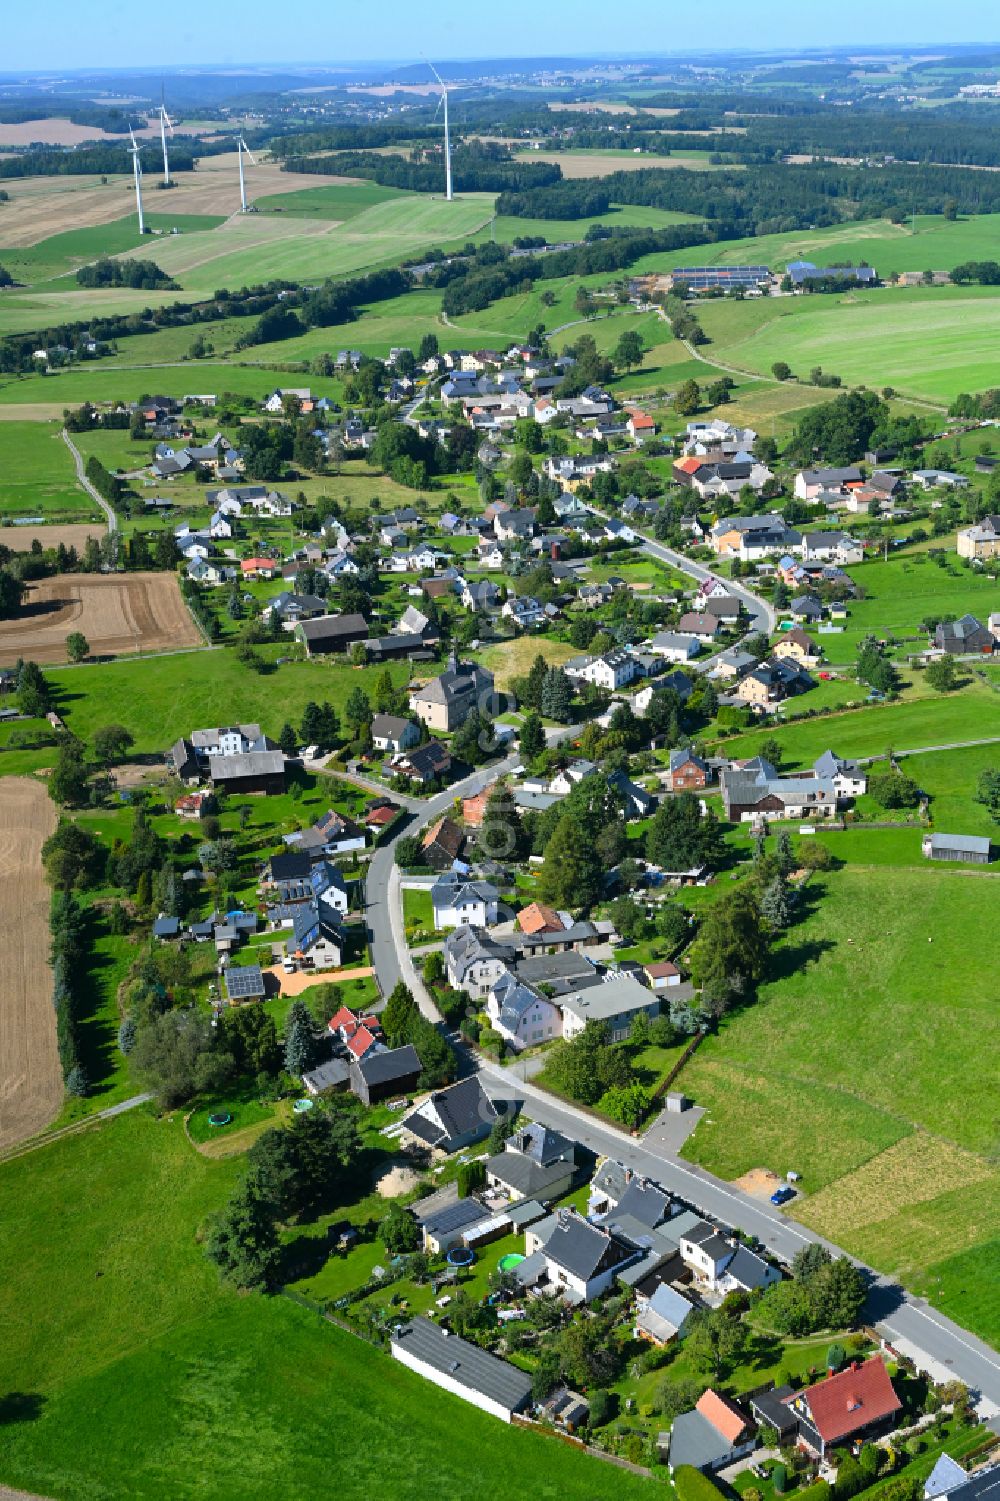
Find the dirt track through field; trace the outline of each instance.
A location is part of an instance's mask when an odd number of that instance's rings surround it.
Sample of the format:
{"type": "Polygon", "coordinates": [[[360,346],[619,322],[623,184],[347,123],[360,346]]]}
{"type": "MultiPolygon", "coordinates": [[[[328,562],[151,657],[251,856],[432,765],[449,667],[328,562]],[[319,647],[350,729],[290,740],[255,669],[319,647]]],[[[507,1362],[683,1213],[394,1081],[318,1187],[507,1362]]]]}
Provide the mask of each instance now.
{"type": "Polygon", "coordinates": [[[41,846],[56,825],[55,810],[43,784],[24,778],[0,779],[0,951],[4,958],[0,973],[0,1151],[7,1149],[46,1127],[59,1111],[64,1094],[56,1041],[55,1015],[51,997],[51,972],[46,962],[48,893],[41,862],[41,846]]]}
{"type": "Polygon", "coordinates": [[[92,658],[177,649],[203,645],[203,640],[182,599],[176,576],[160,573],[122,575],[65,574],[31,583],[18,618],[0,622],[0,663],[11,664],[21,655],[43,664],[66,662],[66,638],[72,632],[81,631],[88,641],[92,658]]]}

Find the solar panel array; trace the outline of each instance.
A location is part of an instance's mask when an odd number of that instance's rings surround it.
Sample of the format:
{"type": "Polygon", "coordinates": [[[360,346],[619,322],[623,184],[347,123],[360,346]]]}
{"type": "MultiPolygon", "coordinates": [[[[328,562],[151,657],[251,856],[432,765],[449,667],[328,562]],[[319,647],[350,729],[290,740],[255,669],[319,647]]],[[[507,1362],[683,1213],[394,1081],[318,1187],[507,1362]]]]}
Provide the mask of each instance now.
{"type": "Polygon", "coordinates": [[[692,291],[697,291],[738,286],[752,288],[768,281],[771,275],[770,268],[762,265],[720,266],[674,268],[671,273],[672,284],[683,283],[692,291]]]}
{"type": "Polygon", "coordinates": [[[259,997],[264,991],[263,975],[258,965],[231,968],[225,972],[225,981],[227,993],[231,1000],[235,1000],[259,997]]]}

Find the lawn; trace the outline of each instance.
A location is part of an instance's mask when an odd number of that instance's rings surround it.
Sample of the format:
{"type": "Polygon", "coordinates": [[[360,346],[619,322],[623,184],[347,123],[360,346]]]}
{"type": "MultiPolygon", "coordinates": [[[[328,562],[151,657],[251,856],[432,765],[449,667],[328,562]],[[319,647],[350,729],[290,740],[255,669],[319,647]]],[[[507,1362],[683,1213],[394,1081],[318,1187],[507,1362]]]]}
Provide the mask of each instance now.
{"type": "MultiPolygon", "coordinates": [[[[812,909],[776,952],[773,978],[761,987],[758,1003],[730,1017],[694,1056],[682,1075],[683,1089],[710,1112],[685,1148],[685,1155],[731,1178],[755,1166],[801,1173],[804,1196],[791,1211],[806,1223],[886,1271],[912,1278],[957,1251],[973,1249],[1000,1233],[1000,1175],[992,1161],[996,1136],[993,1079],[980,1060],[993,1056],[1000,1027],[992,1000],[992,977],[977,940],[987,899],[981,882],[954,870],[848,866],[811,883],[812,909]]],[[[916,831],[899,836],[918,843],[916,831]]]]}
{"type": "Polygon", "coordinates": [[[23,1394],[0,1430],[0,1476],[39,1495],[102,1499],[127,1493],[141,1501],[293,1495],[305,1501],[336,1491],[346,1501],[362,1501],[376,1492],[388,1501],[421,1501],[433,1488],[475,1501],[521,1501],[524,1473],[532,1474],[532,1495],[550,1501],[640,1497],[650,1486],[554,1442],[507,1427],[432,1387],[373,1348],[280,1298],[237,1297],[221,1288],[195,1237],[198,1226],[225,1198],[239,1164],[203,1158],[186,1142],[179,1117],[157,1122],[141,1111],[0,1167],[0,1213],[9,1232],[0,1244],[5,1333],[0,1352],[0,1391],[23,1394]],[[364,1433],[364,1442],[331,1442],[331,1434],[364,1433]]]}
{"type": "Polygon", "coordinates": [[[484,666],[494,674],[497,689],[506,690],[513,679],[527,674],[537,655],[542,655],[548,663],[560,665],[580,653],[568,643],[541,636],[525,635],[490,646],[478,654],[484,666]]]}
{"type": "MultiPolygon", "coordinates": [[[[287,719],[298,725],[306,702],[327,700],[340,708],[352,688],[359,686],[371,693],[381,668],[355,668],[317,659],[288,663],[261,675],[241,664],[231,650],[221,649],[55,670],[50,674],[69,727],[82,738],[89,738],[97,727],[112,722],[121,723],[135,735],[135,752],[165,751],[178,737],[196,728],[230,722],[259,722],[267,734],[276,737],[287,719]]],[[[406,682],[407,664],[390,664],[394,682],[406,682]]]]}
{"type": "MultiPolygon", "coordinates": [[[[94,504],[77,484],[72,457],[59,435],[59,427],[51,423],[0,421],[0,519],[11,520],[22,517],[43,517],[48,522],[72,522],[103,521],[94,504]]],[[[0,529],[0,544],[4,538],[0,529]]]]}
{"type": "Polygon", "coordinates": [[[434,935],[433,906],[429,889],[408,888],[403,890],[403,910],[406,936],[409,941],[419,937],[425,940],[434,935]]]}

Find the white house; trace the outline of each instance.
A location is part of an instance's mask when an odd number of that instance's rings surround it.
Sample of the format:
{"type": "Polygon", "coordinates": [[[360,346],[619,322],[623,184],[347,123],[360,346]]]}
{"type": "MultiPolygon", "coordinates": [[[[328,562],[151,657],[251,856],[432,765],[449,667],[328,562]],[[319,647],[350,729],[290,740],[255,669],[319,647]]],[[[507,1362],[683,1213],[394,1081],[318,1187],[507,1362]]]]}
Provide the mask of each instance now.
{"type": "Polygon", "coordinates": [[[516,1049],[539,1044],[562,1036],[562,1016],[556,1005],[508,972],[504,972],[491,989],[486,1005],[492,1028],[516,1049]]]}
{"type": "Polygon", "coordinates": [[[578,681],[585,681],[612,692],[630,683],[642,674],[641,666],[633,655],[623,650],[613,650],[600,657],[586,656],[569,659],[564,668],[568,677],[578,681]]]}
{"type": "Polygon", "coordinates": [[[651,1020],[660,1014],[661,1000],[629,974],[609,974],[603,982],[559,997],[558,1001],[563,1015],[563,1035],[568,1041],[583,1031],[588,1021],[597,1020],[607,1025],[610,1040],[614,1042],[625,1040],[637,1015],[644,1014],[651,1020]]]}
{"type": "Polygon", "coordinates": [[[472,880],[454,871],[449,870],[441,874],[431,889],[431,896],[435,929],[463,926],[487,927],[497,922],[498,890],[489,882],[472,880]]]}
{"type": "Polygon", "coordinates": [[[656,634],[646,645],[646,650],[662,656],[672,662],[688,662],[700,653],[700,643],[695,636],[668,631],[663,631],[656,634]]]}
{"type": "Polygon", "coordinates": [[[526,1260],[516,1269],[519,1279],[550,1294],[554,1293],[575,1304],[593,1301],[613,1285],[621,1269],[642,1258],[646,1254],[612,1226],[592,1225],[574,1210],[560,1209],[553,1215],[529,1227],[525,1233],[526,1260]]]}

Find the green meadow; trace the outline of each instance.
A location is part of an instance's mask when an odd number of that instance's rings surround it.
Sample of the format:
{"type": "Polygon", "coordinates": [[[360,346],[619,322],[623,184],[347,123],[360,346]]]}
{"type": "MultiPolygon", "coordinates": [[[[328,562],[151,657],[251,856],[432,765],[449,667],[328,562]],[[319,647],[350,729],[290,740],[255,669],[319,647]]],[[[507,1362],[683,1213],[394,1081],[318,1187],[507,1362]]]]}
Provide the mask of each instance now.
{"type": "Polygon", "coordinates": [[[528,1473],[532,1496],[544,1501],[629,1501],[650,1493],[651,1485],[551,1440],[509,1428],[422,1380],[379,1351],[280,1297],[238,1296],[221,1287],[197,1240],[200,1225],[224,1201],[239,1170],[239,1159],[207,1159],[187,1141],[179,1116],[158,1121],[140,1110],[0,1167],[0,1213],[8,1232],[0,1243],[0,1279],[5,1336],[0,1352],[0,1388],[6,1395],[0,1437],[0,1476],[36,1494],[104,1501],[126,1494],[143,1501],[318,1498],[334,1486],[344,1501],[366,1501],[375,1491],[387,1501],[419,1501],[437,1490],[479,1501],[520,1501],[528,1473]]]}
{"type": "MultiPolygon", "coordinates": [[[[139,236],[135,214],[103,224],[76,229],[52,236],[31,247],[0,248],[0,260],[17,282],[30,286],[47,283],[55,278],[70,277],[77,268],[100,257],[127,254],[145,259],[150,246],[160,243],[158,237],[176,229],[183,234],[208,231],[224,222],[222,216],[196,215],[175,215],[147,213],[146,223],[153,236],[139,236]]],[[[68,281],[68,288],[76,283],[68,281]]]]}
{"type": "MultiPolygon", "coordinates": [[[[52,423],[5,421],[0,423],[0,519],[28,516],[43,516],[50,522],[61,520],[79,522],[101,519],[97,508],[76,482],[72,456],[61,439],[59,426],[52,423]]],[[[0,529],[0,543],[4,535],[0,529]]]]}
{"type": "Polygon", "coordinates": [[[258,201],[258,212],[266,214],[283,213],[297,217],[315,217],[340,222],[353,218],[377,204],[404,197],[412,199],[416,196],[374,183],[361,181],[339,184],[332,184],[281,194],[268,195],[258,201]]]}

